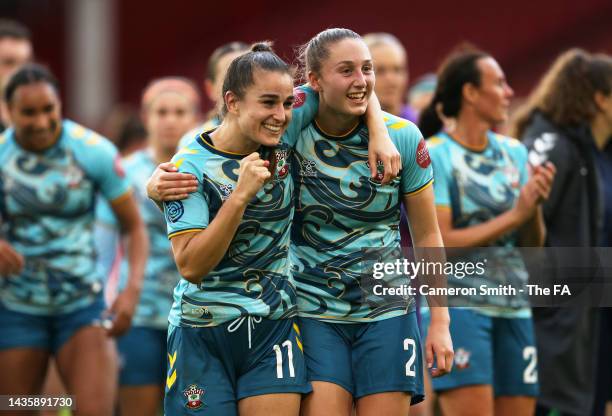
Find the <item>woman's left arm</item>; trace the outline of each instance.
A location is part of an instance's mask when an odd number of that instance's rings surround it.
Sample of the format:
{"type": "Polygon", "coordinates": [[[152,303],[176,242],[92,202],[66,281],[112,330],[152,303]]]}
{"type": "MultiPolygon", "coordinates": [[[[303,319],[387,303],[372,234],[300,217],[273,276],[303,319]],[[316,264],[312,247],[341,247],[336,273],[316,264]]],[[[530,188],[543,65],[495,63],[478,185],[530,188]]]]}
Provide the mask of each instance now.
{"type": "MultiPolygon", "coordinates": [[[[404,195],[404,200],[415,251],[415,258],[422,259],[427,263],[442,263],[446,261],[441,234],[439,229],[434,202],[434,193],[431,184],[416,193],[404,195]]],[[[449,328],[450,320],[446,298],[438,296],[427,296],[427,301],[430,308],[431,318],[425,347],[427,364],[433,378],[451,372],[454,354],[449,328]],[[435,356],[438,368],[432,369],[435,356]]],[[[424,276],[427,280],[430,287],[440,287],[446,285],[446,276],[442,275],[424,276]]]]}
{"type": "Polygon", "coordinates": [[[134,196],[130,194],[110,202],[111,207],[121,227],[121,233],[125,238],[125,245],[129,266],[128,281],[126,287],[117,297],[110,308],[110,312],[114,314],[113,325],[108,334],[114,337],[123,334],[128,330],[136,307],[138,302],[143,282],[144,272],[148,254],[149,242],[145,226],[141,218],[134,196]]]}

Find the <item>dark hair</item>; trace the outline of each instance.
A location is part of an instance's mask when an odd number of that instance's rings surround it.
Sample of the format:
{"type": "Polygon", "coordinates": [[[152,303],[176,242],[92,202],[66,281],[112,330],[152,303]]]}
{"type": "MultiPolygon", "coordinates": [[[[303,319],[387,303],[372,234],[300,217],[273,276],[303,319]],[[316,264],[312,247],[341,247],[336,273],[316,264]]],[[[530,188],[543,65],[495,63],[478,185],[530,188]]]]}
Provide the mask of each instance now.
{"type": "Polygon", "coordinates": [[[243,98],[247,88],[253,84],[253,74],[256,69],[260,69],[266,71],[273,71],[282,73],[292,75],[290,66],[274,53],[271,42],[260,42],[252,45],[251,50],[245,54],[238,57],[232,61],[225,77],[222,90],[222,94],[223,106],[221,110],[222,115],[227,114],[227,108],[224,98],[226,93],[230,91],[240,98],[243,98]]]}
{"type": "Polygon", "coordinates": [[[419,127],[424,137],[429,137],[439,132],[443,126],[443,122],[438,112],[440,110],[445,117],[454,117],[458,115],[461,109],[463,96],[463,86],[466,84],[471,84],[477,87],[481,84],[481,73],[477,63],[480,59],[490,57],[487,53],[470,48],[451,53],[438,70],[437,79],[437,85],[431,103],[422,111],[419,121],[419,127]]]}
{"type": "Polygon", "coordinates": [[[31,33],[27,27],[16,21],[8,19],[0,19],[0,38],[11,38],[27,40],[31,40],[31,33]]]}
{"type": "Polygon", "coordinates": [[[330,45],[345,39],[357,39],[362,40],[361,36],[352,30],[343,28],[331,28],[320,32],[299,48],[298,54],[302,69],[302,76],[305,80],[309,71],[319,75],[322,66],[322,62],[330,56],[330,45]]]}
{"type": "Polygon", "coordinates": [[[568,127],[591,122],[599,110],[594,99],[595,92],[600,92],[608,96],[612,91],[612,58],[605,55],[592,55],[582,49],[574,48],[561,54],[542,78],[527,100],[526,104],[517,110],[512,126],[511,133],[517,137],[521,137],[535,112],[540,111],[551,121],[560,126],[568,127]]]}
{"type": "Polygon", "coordinates": [[[229,54],[237,52],[245,52],[249,50],[249,45],[243,42],[238,41],[234,41],[223,45],[215,49],[211,55],[208,61],[207,66],[207,71],[206,78],[214,82],[217,76],[217,66],[220,59],[229,54]]]}
{"type": "Polygon", "coordinates": [[[18,87],[20,86],[43,82],[52,85],[59,97],[59,84],[57,80],[47,68],[41,65],[32,63],[28,63],[19,68],[16,72],[12,74],[5,86],[4,93],[4,98],[7,104],[10,104],[14,94],[18,87]]]}

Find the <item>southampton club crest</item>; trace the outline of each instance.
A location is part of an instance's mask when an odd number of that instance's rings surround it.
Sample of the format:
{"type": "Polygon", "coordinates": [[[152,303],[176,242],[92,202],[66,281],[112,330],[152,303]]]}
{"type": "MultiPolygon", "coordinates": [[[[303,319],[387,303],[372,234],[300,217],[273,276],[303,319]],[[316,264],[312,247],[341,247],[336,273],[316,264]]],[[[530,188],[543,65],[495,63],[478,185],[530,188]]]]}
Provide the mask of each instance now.
{"type": "Polygon", "coordinates": [[[286,177],[289,172],[288,154],[287,150],[276,150],[275,154],[276,158],[276,174],[277,178],[282,179],[286,177]]]}
{"type": "Polygon", "coordinates": [[[466,350],[462,348],[458,348],[456,352],[455,353],[454,359],[455,367],[460,370],[468,368],[470,365],[470,360],[471,352],[466,350]]]}
{"type": "Polygon", "coordinates": [[[183,395],[187,398],[187,402],[185,405],[187,408],[193,410],[201,408],[204,404],[201,398],[205,392],[205,390],[198,387],[196,384],[193,384],[183,391],[183,395]]]}

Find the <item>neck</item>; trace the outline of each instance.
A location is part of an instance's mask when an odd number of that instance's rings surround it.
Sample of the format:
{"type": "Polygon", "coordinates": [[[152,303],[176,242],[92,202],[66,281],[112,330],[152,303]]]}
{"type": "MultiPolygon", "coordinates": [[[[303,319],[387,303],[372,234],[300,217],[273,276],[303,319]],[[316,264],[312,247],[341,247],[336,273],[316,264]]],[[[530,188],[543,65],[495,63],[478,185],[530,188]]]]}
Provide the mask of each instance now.
{"type": "Polygon", "coordinates": [[[57,143],[59,139],[61,134],[61,129],[60,132],[55,136],[51,142],[46,145],[42,146],[43,147],[32,146],[32,144],[25,140],[21,139],[16,133],[14,136],[15,140],[20,147],[25,150],[29,152],[36,153],[42,153],[52,148],[57,143]]]}
{"type": "Polygon", "coordinates": [[[242,133],[238,124],[236,121],[231,119],[229,115],[228,115],[223,122],[211,135],[215,148],[228,153],[245,154],[249,154],[258,150],[261,145],[247,137],[242,133]]]}
{"type": "Polygon", "coordinates": [[[456,127],[453,131],[449,132],[455,139],[467,147],[476,150],[483,150],[488,144],[487,132],[491,128],[490,124],[468,112],[461,112],[457,119],[456,127]]]}
{"type": "Polygon", "coordinates": [[[402,111],[402,104],[401,102],[390,105],[383,105],[381,102],[381,106],[383,110],[384,111],[385,111],[396,116],[400,116],[402,111]]]}
{"type": "Polygon", "coordinates": [[[151,140],[149,147],[151,149],[155,162],[158,164],[170,161],[176,152],[177,148],[170,149],[158,144],[157,145],[155,140],[151,140]]]}
{"type": "Polygon", "coordinates": [[[603,116],[597,115],[591,124],[591,131],[594,139],[595,145],[599,150],[603,150],[607,145],[612,135],[612,130],[609,125],[609,121],[605,120],[603,116]]]}
{"type": "Polygon", "coordinates": [[[333,136],[342,136],[348,133],[358,124],[359,120],[358,116],[340,113],[332,109],[321,102],[319,106],[319,110],[315,120],[320,128],[326,133],[333,136]]]}

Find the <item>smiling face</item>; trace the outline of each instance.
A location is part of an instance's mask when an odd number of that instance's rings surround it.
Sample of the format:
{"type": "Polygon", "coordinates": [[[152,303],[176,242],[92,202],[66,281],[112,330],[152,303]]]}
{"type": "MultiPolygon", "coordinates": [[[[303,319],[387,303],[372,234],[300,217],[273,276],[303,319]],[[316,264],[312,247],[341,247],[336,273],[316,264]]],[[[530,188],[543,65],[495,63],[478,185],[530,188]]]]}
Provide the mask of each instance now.
{"type": "Polygon", "coordinates": [[[44,151],[54,145],[59,136],[61,128],[61,104],[55,88],[46,82],[41,81],[17,87],[11,100],[8,104],[9,115],[15,131],[16,139],[23,148],[36,152],[44,151]]]}
{"type": "Polygon", "coordinates": [[[225,97],[228,113],[236,117],[241,133],[250,140],[258,144],[272,147],[278,144],[291,119],[291,111],[294,99],[293,92],[293,81],[291,76],[287,73],[276,71],[268,71],[257,68],[253,73],[253,83],[246,89],[242,98],[236,96],[232,91],[228,91],[225,97]]]}
{"type": "Polygon", "coordinates": [[[360,116],[365,113],[368,101],[374,87],[375,81],[372,59],[369,49],[361,39],[351,38],[346,38],[328,46],[329,54],[327,58],[321,62],[320,73],[309,73],[309,79],[314,89],[319,92],[321,109],[328,109],[343,115],[360,116]]]}
{"type": "Polygon", "coordinates": [[[476,93],[472,102],[475,110],[481,119],[494,126],[507,121],[510,101],[514,93],[508,84],[504,74],[498,63],[491,57],[478,59],[477,65],[480,71],[481,77],[481,81],[480,86],[475,89],[476,93]]]}

